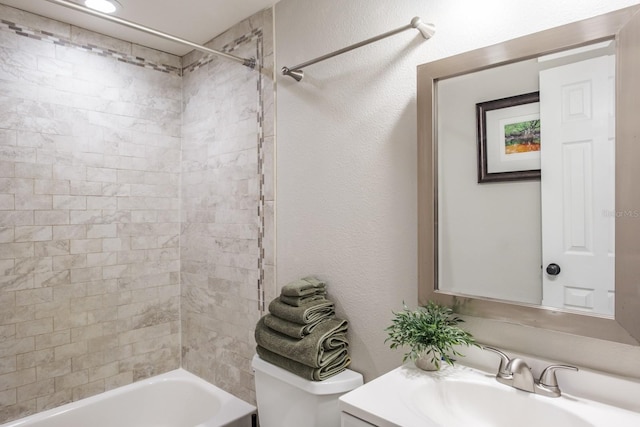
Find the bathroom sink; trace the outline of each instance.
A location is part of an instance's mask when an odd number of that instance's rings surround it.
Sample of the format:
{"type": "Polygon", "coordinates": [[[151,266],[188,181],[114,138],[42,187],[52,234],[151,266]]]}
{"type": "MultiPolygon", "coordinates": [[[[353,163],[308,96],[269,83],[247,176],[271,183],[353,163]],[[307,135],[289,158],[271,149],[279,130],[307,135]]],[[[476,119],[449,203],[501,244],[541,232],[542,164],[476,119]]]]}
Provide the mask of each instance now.
{"type": "MultiPolygon", "coordinates": [[[[500,427],[507,426],[530,427],[551,426],[574,427],[640,427],[640,412],[611,404],[589,399],[568,393],[556,398],[548,397],[522,391],[497,382],[494,374],[463,366],[445,367],[441,371],[429,373],[407,364],[388,373],[341,397],[340,402],[342,411],[375,426],[388,427],[500,427]]],[[[605,396],[615,394],[613,389],[608,387],[607,379],[603,379],[596,390],[589,390],[590,393],[602,390],[605,396]]],[[[636,395],[640,389],[640,383],[621,383],[619,389],[629,391],[636,395]]],[[[586,376],[591,374],[582,372],[586,376]]]]}
{"type": "Polygon", "coordinates": [[[497,427],[518,425],[518,427],[561,426],[582,427],[590,427],[595,426],[577,413],[572,412],[572,408],[566,408],[566,399],[558,400],[538,396],[507,387],[498,383],[493,384],[484,382],[452,379],[447,381],[434,381],[416,388],[412,393],[410,404],[424,416],[443,426],[460,427],[472,426],[477,427],[497,427]]]}

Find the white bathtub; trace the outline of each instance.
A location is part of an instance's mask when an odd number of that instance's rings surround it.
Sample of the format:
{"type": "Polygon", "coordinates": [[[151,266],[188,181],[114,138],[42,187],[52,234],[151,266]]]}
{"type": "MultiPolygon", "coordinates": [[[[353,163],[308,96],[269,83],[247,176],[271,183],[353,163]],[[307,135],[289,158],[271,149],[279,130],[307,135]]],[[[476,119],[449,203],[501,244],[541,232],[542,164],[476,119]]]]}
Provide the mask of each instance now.
{"type": "Polygon", "coordinates": [[[1,425],[0,427],[221,427],[251,427],[251,414],[255,412],[255,407],[214,386],[183,369],[177,370],[141,381],[11,422],[1,425]]]}

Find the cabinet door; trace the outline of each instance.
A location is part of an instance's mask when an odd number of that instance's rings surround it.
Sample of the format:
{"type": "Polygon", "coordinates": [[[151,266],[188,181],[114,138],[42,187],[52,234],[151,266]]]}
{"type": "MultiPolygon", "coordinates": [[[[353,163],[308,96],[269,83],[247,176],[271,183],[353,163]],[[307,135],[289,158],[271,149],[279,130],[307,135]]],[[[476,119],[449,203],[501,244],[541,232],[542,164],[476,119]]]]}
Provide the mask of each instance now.
{"type": "Polygon", "coordinates": [[[375,425],[371,424],[349,414],[341,411],[341,427],[370,427],[375,425]]]}

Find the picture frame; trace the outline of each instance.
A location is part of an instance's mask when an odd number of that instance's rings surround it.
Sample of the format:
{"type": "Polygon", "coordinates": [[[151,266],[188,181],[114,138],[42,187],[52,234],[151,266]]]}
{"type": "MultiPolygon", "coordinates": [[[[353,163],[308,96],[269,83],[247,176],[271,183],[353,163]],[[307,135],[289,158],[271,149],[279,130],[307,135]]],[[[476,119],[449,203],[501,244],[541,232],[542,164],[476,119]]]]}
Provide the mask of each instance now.
{"type": "Polygon", "coordinates": [[[540,179],[540,116],[539,91],[484,102],[476,103],[478,163],[478,183],[540,179]]]}

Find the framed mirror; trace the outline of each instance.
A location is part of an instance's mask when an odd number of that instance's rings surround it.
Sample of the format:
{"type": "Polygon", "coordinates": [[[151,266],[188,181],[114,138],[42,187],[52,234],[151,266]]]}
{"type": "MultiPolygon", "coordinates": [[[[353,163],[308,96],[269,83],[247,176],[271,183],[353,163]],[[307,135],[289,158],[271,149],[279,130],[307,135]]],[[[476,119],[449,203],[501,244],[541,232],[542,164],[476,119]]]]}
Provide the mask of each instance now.
{"type": "Polygon", "coordinates": [[[640,159],[640,89],[640,5],[418,66],[419,242],[419,301],[422,305],[431,299],[454,307],[459,313],[637,345],[640,341],[640,190],[640,170],[634,159],[640,159]],[[594,241],[602,241],[601,261],[594,261],[594,241]],[[578,261],[551,254],[552,246],[559,246],[563,256],[572,254],[578,261]],[[560,229],[551,225],[554,216],[560,219],[560,229]],[[585,117],[600,124],[590,128],[585,117]],[[584,283],[584,277],[594,279],[595,285],[584,283]],[[572,271],[583,275],[582,279],[571,276],[572,271]]]}

